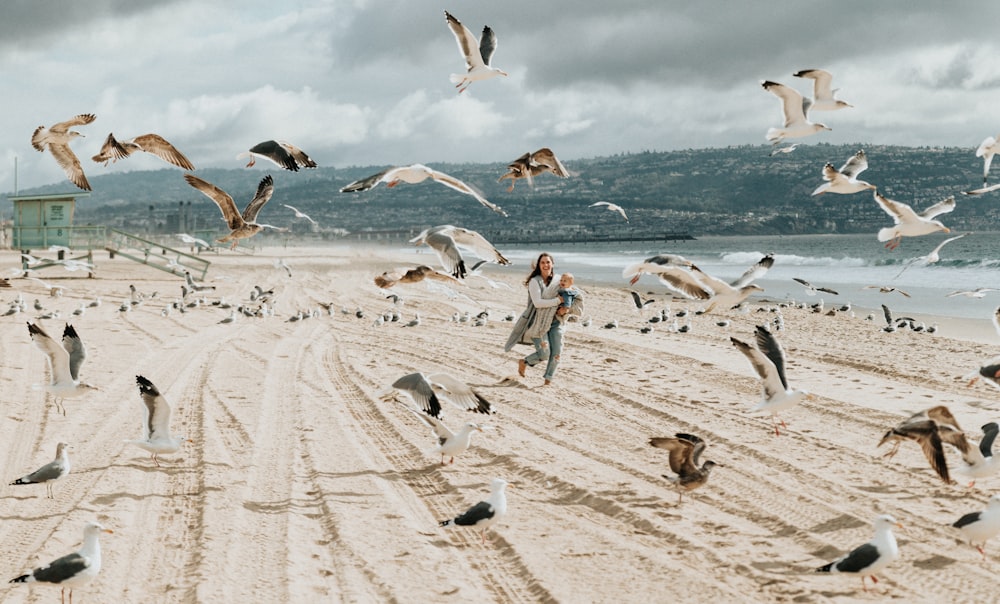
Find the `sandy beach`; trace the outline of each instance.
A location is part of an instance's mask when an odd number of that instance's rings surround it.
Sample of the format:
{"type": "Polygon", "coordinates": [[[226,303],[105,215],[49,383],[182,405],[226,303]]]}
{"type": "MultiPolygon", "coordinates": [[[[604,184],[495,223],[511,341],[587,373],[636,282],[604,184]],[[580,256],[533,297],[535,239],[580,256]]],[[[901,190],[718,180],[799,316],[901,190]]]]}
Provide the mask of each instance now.
{"type": "MultiPolygon", "coordinates": [[[[396,266],[415,265],[416,256],[347,246],[332,248],[265,248],[255,255],[209,254],[208,299],[244,303],[255,285],[276,289],[276,316],[219,324],[229,313],[210,304],[161,317],[161,309],[178,297],[183,279],[95,251],[96,279],[49,268],[39,277],[67,288],[60,299],[26,278],[0,290],[0,312],[21,291],[29,304],[27,313],[0,317],[0,448],[6,474],[0,505],[0,578],[8,579],[78,548],[84,523],[94,518],[115,532],[102,538],[104,565],[99,577],[74,595],[84,602],[650,602],[672,601],[841,602],[873,600],[983,602],[995,599],[1000,542],[987,543],[987,562],[949,524],[980,508],[1000,484],[1000,477],[980,479],[974,489],[946,485],[933,473],[916,443],[904,443],[893,460],[875,447],[884,432],[909,414],[939,404],[948,405],[970,438],[979,441],[979,426],[1000,416],[997,391],[981,383],[969,389],[961,378],[997,352],[990,323],[941,321],[938,333],[882,332],[883,321],[786,308],[779,338],[787,352],[789,382],[817,397],[783,414],[789,429],[775,437],[769,416],[749,411],[760,398],[759,382],[729,337],[752,341],[754,326],[774,318],[768,304],[756,303],[750,313],[693,316],[690,333],[638,332],[645,323],[632,306],[625,287],[596,287],[579,273],[591,326],[570,325],[556,383],[543,388],[541,366],[519,379],[516,360],[529,350],[502,351],[511,326],[504,315],[521,313],[526,297],[521,272],[484,273],[512,287],[494,289],[480,278],[454,289],[474,300],[448,297],[417,284],[378,290],[372,277],[396,266]],[[445,371],[474,385],[498,410],[488,419],[445,406],[445,422],[455,427],[472,418],[490,426],[453,465],[441,467],[428,429],[398,403],[382,400],[394,379],[416,371],[445,371]],[[40,323],[54,336],[71,322],[89,349],[81,376],[101,390],[67,402],[65,418],[42,389],[46,361],[27,336],[35,299],[63,316],[40,323]],[[897,533],[901,555],[868,594],[857,577],[810,572],[871,538],[871,521],[879,513],[890,513],[906,527],[897,533]],[[145,452],[122,441],[139,436],[141,416],[136,374],[153,381],[174,407],[173,431],[191,439],[179,453],[162,456],[157,469],[145,452]],[[649,437],[696,433],[709,443],[703,458],[720,462],[706,485],[680,503],[666,479],[668,452],[648,446],[649,437]],[[487,496],[493,476],[510,480],[508,517],[481,542],[475,529],[437,526],[487,496]],[[51,459],[59,441],[71,442],[73,470],[46,499],[43,485],[5,486],[51,459]],[[420,313],[420,326],[374,325],[375,316],[392,306],[387,293],[403,296],[403,323],[420,313]],[[130,283],[156,297],[122,314],[130,283]],[[486,326],[450,321],[453,314],[491,310],[486,326]],[[332,304],[332,313],[292,323],[290,315],[332,304]],[[75,318],[70,312],[97,295],[104,303],[75,318]],[[273,265],[279,255],[292,268],[291,278],[273,265]],[[600,327],[615,318],[618,329],[600,327]]],[[[2,602],[55,602],[59,588],[5,584],[2,602]]],[[[2,252],[0,266],[18,266],[16,253],[2,252]]],[[[947,450],[952,469],[962,463],[955,450],[947,450]]]]}

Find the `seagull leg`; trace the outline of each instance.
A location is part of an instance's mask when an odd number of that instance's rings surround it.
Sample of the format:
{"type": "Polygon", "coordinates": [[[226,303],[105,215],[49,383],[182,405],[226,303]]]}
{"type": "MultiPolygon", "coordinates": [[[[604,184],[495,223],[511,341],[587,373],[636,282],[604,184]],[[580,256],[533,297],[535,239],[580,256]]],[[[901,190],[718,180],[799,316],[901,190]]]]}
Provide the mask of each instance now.
{"type": "Polygon", "coordinates": [[[896,455],[900,445],[900,441],[895,441],[890,451],[884,455],[884,457],[890,459],[896,455]]]}
{"type": "Polygon", "coordinates": [[[976,546],[976,548],[982,556],[984,561],[988,560],[987,559],[987,558],[984,547],[980,546],[976,546]]]}
{"type": "Polygon", "coordinates": [[[255,158],[251,155],[249,163],[245,166],[247,167],[251,167],[255,165],[255,158]]]}
{"type": "Polygon", "coordinates": [[[481,531],[481,539],[482,545],[485,545],[485,536],[486,530],[484,527],[481,531]]]}
{"type": "Polygon", "coordinates": [[[153,453],[151,457],[154,463],[157,467],[160,467],[160,464],[158,462],[156,453],[153,453]]]}

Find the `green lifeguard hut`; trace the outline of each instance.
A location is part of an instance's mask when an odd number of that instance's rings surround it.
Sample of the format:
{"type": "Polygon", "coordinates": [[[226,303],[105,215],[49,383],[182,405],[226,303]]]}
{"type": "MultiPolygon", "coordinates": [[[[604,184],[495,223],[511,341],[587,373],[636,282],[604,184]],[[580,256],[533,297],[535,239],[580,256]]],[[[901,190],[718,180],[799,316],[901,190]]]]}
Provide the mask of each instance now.
{"type": "Polygon", "coordinates": [[[24,251],[46,248],[53,245],[72,247],[74,230],[73,221],[76,198],[89,197],[89,192],[73,192],[58,194],[11,196],[7,198],[13,203],[12,248],[24,251]]]}

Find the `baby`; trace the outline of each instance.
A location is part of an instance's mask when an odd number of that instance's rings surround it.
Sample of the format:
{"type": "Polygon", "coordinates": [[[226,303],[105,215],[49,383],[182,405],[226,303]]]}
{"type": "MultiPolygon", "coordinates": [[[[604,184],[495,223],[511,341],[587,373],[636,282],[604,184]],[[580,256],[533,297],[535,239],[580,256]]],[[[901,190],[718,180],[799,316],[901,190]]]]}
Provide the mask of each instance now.
{"type": "Polygon", "coordinates": [[[574,285],[574,276],[570,273],[564,273],[560,276],[558,293],[562,298],[562,303],[558,306],[568,308],[572,306],[575,299],[580,293],[578,289],[574,285]]]}

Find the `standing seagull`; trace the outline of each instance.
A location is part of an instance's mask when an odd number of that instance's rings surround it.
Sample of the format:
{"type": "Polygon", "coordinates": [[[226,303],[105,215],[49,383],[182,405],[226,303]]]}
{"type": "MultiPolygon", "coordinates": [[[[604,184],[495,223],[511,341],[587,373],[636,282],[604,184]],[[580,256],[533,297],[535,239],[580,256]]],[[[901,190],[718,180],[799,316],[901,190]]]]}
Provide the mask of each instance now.
{"type": "Polygon", "coordinates": [[[317,164],[303,151],[290,143],[283,141],[267,140],[252,147],[247,151],[241,153],[237,156],[239,160],[250,156],[250,160],[246,167],[254,166],[257,158],[267,159],[279,167],[292,171],[298,171],[300,167],[311,168],[316,168],[317,164]]]}
{"type": "Polygon", "coordinates": [[[983,178],[983,184],[985,189],[987,183],[988,175],[994,155],[1000,151],[1000,141],[998,141],[998,137],[990,136],[984,139],[976,151],[976,157],[982,157],[984,161],[983,178]]]}
{"type": "Polygon", "coordinates": [[[629,221],[628,217],[625,211],[621,206],[605,201],[600,201],[591,204],[587,207],[597,207],[604,206],[608,210],[619,213],[628,223],[629,221]]]}
{"type": "Polygon", "coordinates": [[[463,247],[471,250],[483,260],[496,262],[501,265],[509,265],[510,261],[506,258],[484,237],[476,231],[450,225],[441,225],[425,230],[409,241],[415,245],[425,244],[433,249],[446,271],[453,276],[463,280],[468,274],[464,260],[458,248],[463,247]]]}
{"type": "Polygon", "coordinates": [[[102,561],[99,537],[101,533],[113,534],[113,532],[96,522],[89,522],[84,526],[83,537],[83,545],[77,552],[66,555],[57,559],[46,566],[37,568],[13,579],[8,583],[26,583],[39,582],[56,584],[62,586],[61,595],[61,601],[65,602],[65,591],[68,586],[70,603],[72,604],[72,588],[86,584],[96,577],[101,569],[102,561]]]}
{"type": "Polygon", "coordinates": [[[822,131],[832,129],[822,124],[808,121],[807,114],[810,102],[804,99],[800,93],[794,89],[779,83],[771,81],[763,81],[761,85],[764,89],[778,97],[782,102],[782,110],[784,118],[783,126],[779,128],[769,128],[766,134],[766,139],[775,145],[787,138],[796,138],[812,135],[822,131]]]}
{"type": "Polygon", "coordinates": [[[654,437],[649,440],[650,446],[669,450],[669,467],[677,476],[662,476],[675,485],[679,493],[678,505],[682,502],[683,492],[693,490],[703,485],[707,482],[711,469],[717,465],[714,461],[707,461],[699,468],[697,464],[707,444],[701,438],[690,434],[678,433],[673,437],[654,437]]]}
{"type": "Polygon", "coordinates": [[[485,544],[485,537],[486,529],[497,523],[506,515],[507,507],[505,488],[509,486],[507,481],[495,477],[491,482],[491,494],[487,499],[476,504],[455,518],[442,521],[438,525],[444,527],[452,525],[480,527],[482,544],[485,544]]]}
{"type": "Polygon", "coordinates": [[[492,57],[497,47],[497,37],[490,27],[484,26],[481,39],[477,41],[473,33],[453,16],[445,11],[446,20],[457,42],[460,51],[466,63],[467,72],[463,74],[451,74],[450,81],[456,85],[459,93],[463,92],[472,82],[489,79],[500,75],[507,76],[506,72],[490,65],[492,57]]]}
{"type": "Polygon", "coordinates": [[[863,591],[867,591],[865,577],[869,575],[874,583],[878,582],[876,574],[898,558],[899,554],[898,546],[892,531],[892,527],[903,528],[891,515],[879,515],[874,521],[874,535],[871,541],[856,548],[846,555],[830,563],[816,569],[816,572],[861,574],[863,591]]]}
{"type": "Polygon", "coordinates": [[[340,192],[361,192],[369,190],[384,181],[387,187],[392,188],[402,182],[410,184],[417,184],[429,178],[459,192],[472,196],[484,206],[505,217],[507,213],[498,206],[492,203],[464,182],[447,174],[430,168],[421,164],[414,164],[407,166],[390,168],[360,180],[351,183],[340,189],[340,192]]]}
{"type": "Polygon", "coordinates": [[[232,233],[217,239],[221,243],[232,241],[231,249],[236,249],[239,239],[248,238],[258,233],[265,228],[279,228],[269,225],[256,223],[258,213],[270,199],[273,193],[273,178],[269,175],[263,178],[259,183],[256,194],[248,204],[241,215],[238,210],[232,197],[220,188],[192,174],[185,174],[185,179],[189,185],[199,190],[217,204],[232,233]]]}
{"type": "Polygon", "coordinates": [[[1000,472],[1000,461],[991,449],[1000,430],[1000,426],[995,422],[989,422],[981,427],[983,435],[978,447],[969,447],[968,453],[964,458],[967,464],[958,468],[958,472],[973,479],[967,487],[971,488],[975,485],[976,479],[986,477],[1000,472]]]}
{"type": "Polygon", "coordinates": [[[138,446],[151,454],[151,458],[156,466],[160,466],[157,459],[158,454],[169,454],[177,452],[187,439],[183,436],[171,437],[170,432],[171,407],[164,397],[150,381],[142,376],[137,376],[136,380],[143,405],[143,413],[142,438],[137,440],[126,440],[125,442],[138,446]]]}
{"type": "Polygon", "coordinates": [[[71,466],[68,455],[69,444],[61,442],[57,444],[57,449],[55,459],[31,473],[24,476],[8,484],[11,485],[21,485],[45,483],[47,496],[49,499],[53,498],[52,488],[53,482],[66,476],[71,471],[71,466]]]}
{"type": "Polygon", "coordinates": [[[969,513],[964,515],[951,525],[960,530],[971,545],[975,547],[986,561],[985,543],[1000,532],[1000,495],[992,495],[985,510],[969,513]]]}
{"type": "Polygon", "coordinates": [[[507,192],[513,191],[517,179],[527,178],[529,184],[533,184],[533,178],[545,172],[549,172],[561,178],[567,178],[570,174],[550,148],[545,147],[533,152],[527,152],[509,164],[507,172],[498,178],[498,183],[506,179],[512,180],[507,192]]]}
{"type": "Polygon", "coordinates": [[[88,390],[97,390],[98,388],[79,380],[80,367],[86,358],[86,349],[72,325],[66,324],[61,343],[58,343],[37,325],[28,322],[29,335],[36,346],[46,355],[52,379],[47,389],[56,398],[56,406],[65,416],[65,409],[62,403],[63,399],[82,395],[88,390]]]}
{"type": "Polygon", "coordinates": [[[83,137],[84,135],[76,131],[70,130],[71,127],[89,124],[95,120],[96,116],[92,114],[80,114],[66,121],[58,123],[48,128],[40,126],[34,131],[31,141],[33,147],[40,152],[44,152],[47,148],[62,168],[70,181],[80,188],[87,191],[91,189],[78,158],[69,147],[70,141],[76,137],[83,137]]]}
{"type": "Polygon", "coordinates": [[[763,399],[753,410],[758,411],[767,411],[771,413],[775,434],[780,437],[778,425],[787,428],[785,422],[778,417],[778,412],[792,407],[805,399],[811,399],[812,395],[805,391],[789,389],[785,373],[785,354],[779,342],[764,326],[757,326],[755,334],[756,340],[756,348],[734,337],[730,338],[732,343],[745,355],[760,378],[763,386],[763,399]]]}
{"type": "Polygon", "coordinates": [[[812,194],[814,196],[826,193],[851,194],[867,190],[873,190],[877,187],[865,181],[858,180],[857,176],[868,167],[866,156],[863,150],[858,150],[838,171],[830,162],[825,165],[823,171],[823,177],[826,182],[815,189],[812,194]]]}
{"type": "Polygon", "coordinates": [[[854,107],[846,102],[835,98],[836,89],[832,89],[832,74],[822,69],[808,69],[793,73],[794,77],[813,79],[813,97],[809,105],[809,109],[815,111],[830,111],[854,107]]]}
{"type": "Polygon", "coordinates": [[[876,190],[874,194],[875,199],[881,208],[893,218],[896,226],[881,228],[878,233],[878,241],[887,242],[884,247],[893,250],[897,248],[903,237],[912,237],[925,235],[939,231],[950,232],[940,221],[933,219],[938,215],[950,212],[955,209],[955,198],[952,196],[929,207],[918,215],[909,205],[886,198],[876,190]]]}
{"type": "Polygon", "coordinates": [[[437,442],[437,447],[432,451],[441,455],[441,465],[447,465],[444,460],[447,455],[450,459],[447,464],[453,464],[455,456],[460,455],[468,449],[471,443],[471,437],[474,432],[483,432],[482,428],[477,423],[467,422],[461,427],[458,432],[454,432],[441,421],[435,417],[424,414],[406,405],[406,408],[412,412],[427,426],[431,428],[437,442]]]}
{"type": "Polygon", "coordinates": [[[194,165],[170,143],[159,135],[152,133],[141,135],[126,141],[120,142],[110,132],[98,154],[92,157],[93,161],[107,165],[109,161],[113,163],[126,158],[136,151],[142,151],[152,154],[169,163],[187,170],[195,170],[194,165]]]}
{"type": "Polygon", "coordinates": [[[313,224],[317,224],[318,223],[308,215],[302,212],[296,208],[287,204],[281,204],[285,207],[292,210],[295,214],[296,218],[304,218],[313,224]]]}

